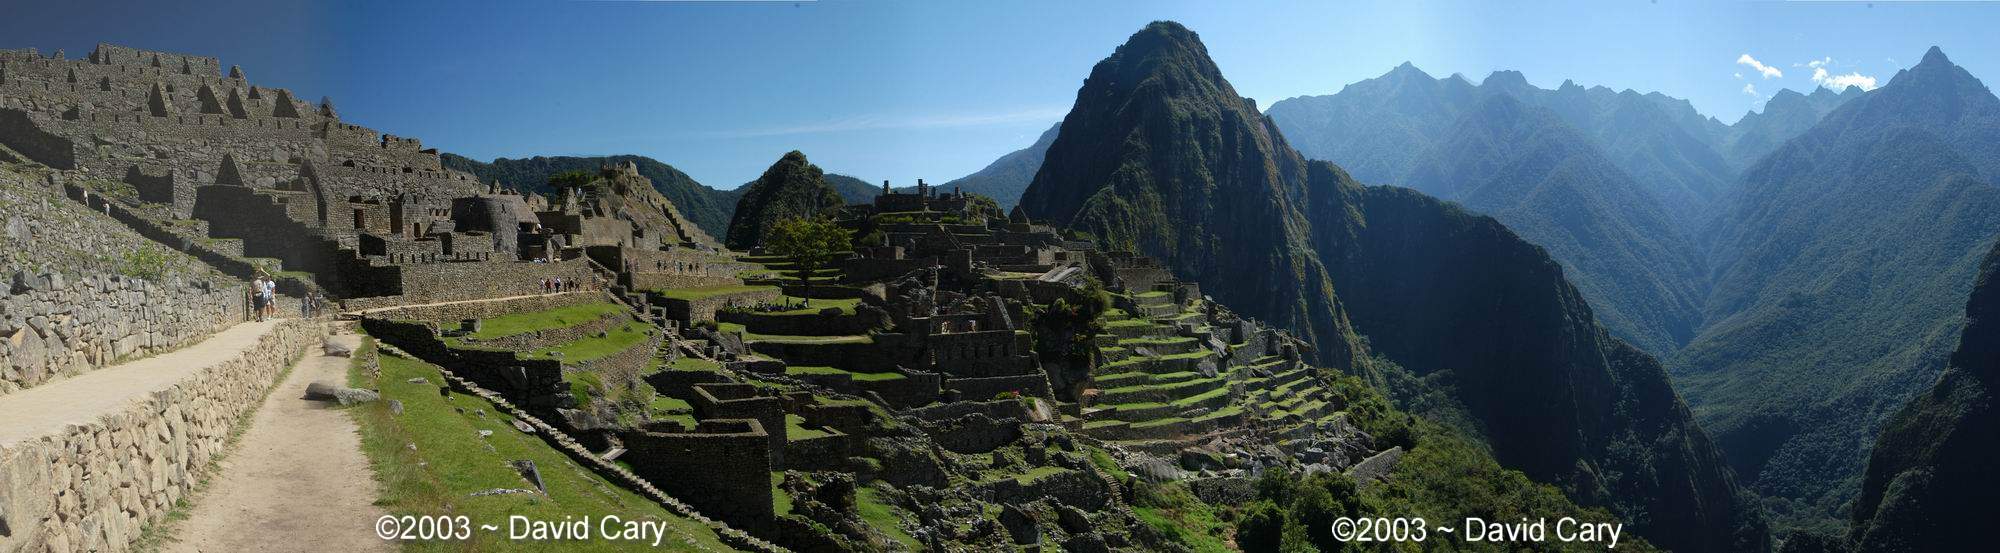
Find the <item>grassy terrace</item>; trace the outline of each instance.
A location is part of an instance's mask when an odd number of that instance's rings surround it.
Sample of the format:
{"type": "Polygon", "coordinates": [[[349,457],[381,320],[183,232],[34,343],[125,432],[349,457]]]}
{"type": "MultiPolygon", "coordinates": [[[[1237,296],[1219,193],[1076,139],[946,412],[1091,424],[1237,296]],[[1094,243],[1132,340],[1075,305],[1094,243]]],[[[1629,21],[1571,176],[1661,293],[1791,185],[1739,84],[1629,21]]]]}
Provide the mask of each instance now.
{"type": "Polygon", "coordinates": [[[1122,319],[1110,320],[1104,324],[1106,328],[1120,328],[1151,327],[1156,326],[1155,323],[1142,319],[1124,318],[1122,319]]]}
{"type": "Polygon", "coordinates": [[[740,323],[718,323],[717,330],[726,333],[741,333],[745,341],[753,342],[828,344],[853,343],[873,343],[873,337],[865,335],[831,336],[808,336],[774,335],[759,334],[750,332],[740,323]]]}
{"type": "Polygon", "coordinates": [[[803,417],[795,414],[786,414],[787,432],[786,439],[791,440],[803,440],[831,436],[832,434],[821,429],[805,426],[805,421],[803,417]]]}
{"type": "MultiPolygon", "coordinates": [[[[436,392],[442,378],[437,368],[423,362],[384,354],[380,358],[381,376],[373,379],[357,366],[349,371],[352,386],[381,389],[383,397],[403,402],[403,415],[391,414],[385,400],[350,408],[359,425],[363,448],[382,492],[378,503],[394,515],[465,515],[476,521],[504,522],[510,514],[559,521],[565,516],[595,518],[613,514],[631,520],[665,521],[671,531],[661,545],[670,550],[728,550],[705,525],[674,515],[645,497],[614,485],[591,472],[576,469],[572,460],[536,436],[515,431],[508,417],[476,396],[457,394],[448,402],[436,392]],[[538,467],[549,492],[470,496],[475,492],[498,488],[534,489],[508,462],[531,459],[538,467]],[[476,408],[489,414],[483,418],[472,414],[476,408]],[[415,377],[428,380],[417,384],[407,382],[415,377]]],[[[467,541],[422,541],[403,543],[404,551],[628,551],[631,543],[594,541],[510,542],[503,533],[475,532],[467,541]]]]}
{"type": "Polygon", "coordinates": [[[692,301],[711,298],[724,295],[777,290],[776,286],[743,285],[739,284],[725,284],[712,286],[650,290],[669,299],[692,301]]]}
{"type": "Polygon", "coordinates": [[[909,551],[922,551],[924,545],[899,527],[900,519],[878,490],[868,486],[861,486],[856,489],[856,509],[861,518],[872,527],[905,546],[909,551]]]}
{"type": "Polygon", "coordinates": [[[692,370],[713,372],[721,369],[720,364],[716,362],[698,358],[686,356],[681,356],[666,364],[667,368],[671,370],[692,370]]]}
{"type": "Polygon", "coordinates": [[[604,337],[591,337],[523,354],[523,358],[553,358],[569,363],[589,361],[605,357],[644,343],[655,331],[655,327],[647,323],[636,321],[630,321],[623,325],[608,331],[604,337]]]}
{"type": "Polygon", "coordinates": [[[900,380],[908,378],[903,374],[895,372],[884,372],[878,373],[856,372],[825,366],[787,366],[786,375],[850,375],[854,381],[877,381],[900,380]]]}
{"type": "Polygon", "coordinates": [[[857,298],[837,299],[812,299],[789,296],[781,296],[780,302],[787,305],[802,305],[798,308],[784,311],[766,312],[760,313],[766,315],[816,315],[822,310],[828,308],[839,308],[842,314],[853,314],[861,301],[857,298]]]}
{"type": "Polygon", "coordinates": [[[1023,485],[1029,484],[1050,476],[1071,471],[1060,467],[1052,466],[1038,466],[1018,474],[1007,474],[985,480],[984,483],[992,483],[1011,478],[1023,485]]]}
{"type": "Polygon", "coordinates": [[[1118,342],[1121,346],[1128,347],[1151,346],[1161,346],[1191,344],[1196,342],[1196,338],[1185,336],[1174,336],[1170,337],[1147,337],[1122,339],[1118,342]]]}
{"type": "Polygon", "coordinates": [[[1126,371],[1153,360],[1166,361],[1185,359],[1197,359],[1214,355],[1210,350],[1197,350],[1192,352],[1151,357],[1134,357],[1110,363],[1100,366],[1098,370],[1122,372],[1126,371]]]}
{"type": "Polygon", "coordinates": [[[514,313],[482,320],[480,331],[464,336],[470,339],[485,340],[544,330],[564,328],[627,312],[626,307],[608,302],[599,302],[562,307],[545,311],[514,313]]]}

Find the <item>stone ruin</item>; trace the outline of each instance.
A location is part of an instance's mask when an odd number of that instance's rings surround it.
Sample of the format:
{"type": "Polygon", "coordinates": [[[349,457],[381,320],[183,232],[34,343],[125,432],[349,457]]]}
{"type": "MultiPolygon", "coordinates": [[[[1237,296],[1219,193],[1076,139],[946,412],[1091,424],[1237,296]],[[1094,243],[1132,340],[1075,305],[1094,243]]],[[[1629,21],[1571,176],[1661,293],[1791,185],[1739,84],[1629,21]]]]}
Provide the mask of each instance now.
{"type": "Polygon", "coordinates": [[[631,199],[590,196],[551,202],[477,181],[472,175],[445,168],[437,150],[416,139],[393,135],[341,120],[329,97],[309,105],[288,89],[255,86],[233,65],[225,76],[217,59],[101,44],[85,58],[70,60],[40,56],[31,50],[0,53],[0,144],[77,182],[107,182],[131,192],[112,199],[224,257],[276,260],[261,266],[270,273],[310,274],[288,293],[324,293],[356,308],[537,293],[543,280],[594,281],[611,277],[585,260],[585,246],[613,245],[645,252],[714,251],[716,242],[689,223],[630,168],[604,168],[605,179],[631,199]]]}

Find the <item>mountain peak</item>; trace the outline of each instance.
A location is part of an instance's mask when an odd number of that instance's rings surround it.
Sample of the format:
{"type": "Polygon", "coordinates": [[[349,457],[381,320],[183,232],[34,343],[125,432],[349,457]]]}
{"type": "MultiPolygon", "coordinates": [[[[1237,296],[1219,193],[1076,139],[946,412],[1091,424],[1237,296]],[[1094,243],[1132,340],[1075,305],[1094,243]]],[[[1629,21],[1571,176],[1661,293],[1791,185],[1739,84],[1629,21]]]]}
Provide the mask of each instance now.
{"type": "Polygon", "coordinates": [[[1940,47],[1934,45],[1929,48],[1919,63],[1918,66],[1935,63],[1949,65],[1952,63],[1942,51],[1940,47]]]}
{"type": "Polygon", "coordinates": [[[1406,78],[1422,78],[1428,80],[1435,80],[1432,76],[1415,66],[1410,62],[1406,61],[1388,71],[1384,76],[1396,76],[1406,78]]]}
{"type": "Polygon", "coordinates": [[[1507,88],[1513,88],[1526,87],[1530,86],[1525,77],[1521,72],[1512,70],[1499,70],[1492,73],[1483,81],[1482,86],[1501,86],[1507,88]]]}

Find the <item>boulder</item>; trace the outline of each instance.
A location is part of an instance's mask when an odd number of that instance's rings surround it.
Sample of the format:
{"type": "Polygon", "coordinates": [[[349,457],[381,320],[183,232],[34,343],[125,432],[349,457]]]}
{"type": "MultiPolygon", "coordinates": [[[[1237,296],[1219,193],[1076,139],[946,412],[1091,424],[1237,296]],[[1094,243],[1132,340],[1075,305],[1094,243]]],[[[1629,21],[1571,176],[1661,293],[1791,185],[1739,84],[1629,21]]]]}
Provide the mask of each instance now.
{"type": "Polygon", "coordinates": [[[351,357],[353,353],[353,347],[334,341],[329,340],[322,343],[323,355],[337,357],[351,357]]]}
{"type": "Polygon", "coordinates": [[[379,393],[369,390],[343,387],[322,381],[309,383],[306,389],[304,399],[320,401],[334,401],[344,406],[375,401],[380,399],[379,393]]]}
{"type": "Polygon", "coordinates": [[[335,399],[340,405],[347,406],[376,401],[380,399],[379,393],[371,390],[352,388],[340,388],[334,391],[335,399]]]}
{"type": "Polygon", "coordinates": [[[1041,532],[1038,524],[1032,516],[1012,504],[1003,506],[999,519],[1000,524],[1006,531],[1015,544],[1026,545],[1036,544],[1040,541],[1041,532]]]}

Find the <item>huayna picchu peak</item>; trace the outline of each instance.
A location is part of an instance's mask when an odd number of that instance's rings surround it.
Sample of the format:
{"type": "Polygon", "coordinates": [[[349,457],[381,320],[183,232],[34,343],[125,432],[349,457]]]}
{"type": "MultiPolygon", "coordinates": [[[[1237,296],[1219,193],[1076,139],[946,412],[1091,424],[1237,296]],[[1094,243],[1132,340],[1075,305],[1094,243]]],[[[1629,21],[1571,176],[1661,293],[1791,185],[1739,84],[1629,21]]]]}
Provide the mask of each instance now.
{"type": "Polygon", "coordinates": [[[25,0],[0,23],[0,553],[172,551],[489,551],[1275,553],[1378,551],[1609,551],[1867,553],[1989,550],[2000,436],[1992,386],[2000,370],[2000,99],[1978,78],[2000,50],[2000,4],[1379,3],[757,2],[117,4],[25,0]]]}
{"type": "Polygon", "coordinates": [[[1741,491],[1652,358],[1607,335],[1546,253],[1491,220],[1406,190],[1363,187],[1330,163],[1306,160],[1222,78],[1196,34],[1174,23],[1156,23],[1141,31],[1093,70],[1021,204],[1031,216],[1044,216],[1083,235],[1159,258],[1176,277],[1197,279],[1217,301],[1297,331],[1315,347],[1321,362],[1386,383],[1390,373],[1409,374],[1422,382],[1389,393],[1442,395],[1466,415],[1464,432],[1481,437],[1500,462],[1563,489],[1579,503],[1606,506],[1640,527],[1640,535],[1667,548],[1762,549],[1766,538],[1757,506],[1741,491]],[[1499,312],[1478,307],[1488,301],[1510,306],[1499,312]],[[1654,448],[1652,456],[1634,457],[1632,448],[1654,448]]]}

